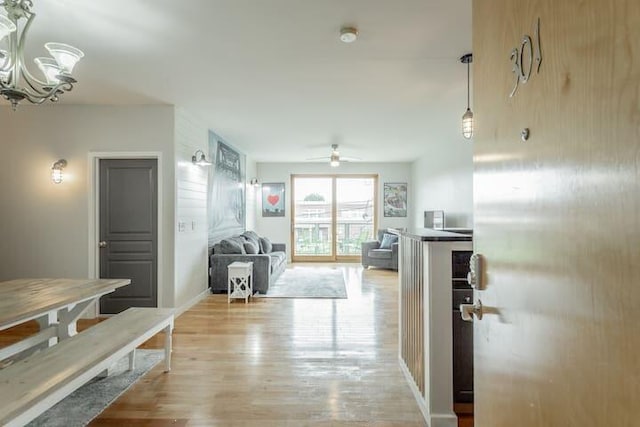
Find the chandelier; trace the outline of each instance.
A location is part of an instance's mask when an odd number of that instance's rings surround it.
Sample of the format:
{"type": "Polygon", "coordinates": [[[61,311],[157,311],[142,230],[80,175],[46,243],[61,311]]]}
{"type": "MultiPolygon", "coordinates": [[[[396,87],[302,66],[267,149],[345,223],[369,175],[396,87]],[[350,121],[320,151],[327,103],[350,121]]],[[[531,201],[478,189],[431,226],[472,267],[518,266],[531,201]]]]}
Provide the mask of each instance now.
{"type": "Polygon", "coordinates": [[[43,74],[44,80],[34,77],[26,66],[24,58],[24,48],[27,34],[36,15],[31,10],[33,6],[33,0],[2,0],[0,4],[6,10],[6,16],[0,14],[0,95],[12,104],[13,111],[23,99],[35,104],[41,104],[48,100],[54,102],[58,101],[60,94],[72,90],[73,85],[76,81],[71,74],[75,65],[84,55],[82,51],[66,44],[49,42],[44,45],[52,57],[43,57],[35,58],[34,62],[43,74]],[[3,50],[6,45],[7,49],[3,50]]]}

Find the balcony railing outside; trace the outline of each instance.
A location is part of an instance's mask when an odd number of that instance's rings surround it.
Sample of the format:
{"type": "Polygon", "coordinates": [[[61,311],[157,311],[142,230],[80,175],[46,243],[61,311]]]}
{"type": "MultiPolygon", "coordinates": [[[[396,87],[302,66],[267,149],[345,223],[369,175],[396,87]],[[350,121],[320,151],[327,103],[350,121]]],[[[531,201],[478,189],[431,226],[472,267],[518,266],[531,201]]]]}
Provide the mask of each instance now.
{"type": "MultiPolygon", "coordinates": [[[[295,234],[296,254],[308,256],[328,256],[332,255],[331,224],[330,220],[308,219],[302,218],[296,221],[295,234]]],[[[373,225],[369,222],[358,220],[351,221],[339,221],[337,225],[337,243],[336,248],[338,256],[359,256],[361,253],[361,242],[373,240],[373,225]]]]}

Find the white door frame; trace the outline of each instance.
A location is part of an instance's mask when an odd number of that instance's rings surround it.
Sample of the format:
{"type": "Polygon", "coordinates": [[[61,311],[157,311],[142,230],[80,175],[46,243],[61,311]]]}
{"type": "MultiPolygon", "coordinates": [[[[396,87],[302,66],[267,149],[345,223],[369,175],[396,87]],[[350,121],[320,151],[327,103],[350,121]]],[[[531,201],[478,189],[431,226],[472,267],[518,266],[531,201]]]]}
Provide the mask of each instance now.
{"type": "MultiPolygon", "coordinates": [[[[163,307],[164,281],[160,266],[164,265],[163,252],[163,217],[162,213],[163,199],[163,178],[162,153],[154,151],[144,152],[139,151],[129,152],[88,152],[88,192],[89,196],[88,241],[88,270],[90,278],[99,278],[100,270],[100,251],[98,247],[100,218],[99,193],[100,189],[99,174],[99,160],[104,159],[157,159],[157,184],[158,188],[157,213],[157,262],[156,266],[157,288],[157,301],[158,307],[163,307]]],[[[92,314],[90,309],[85,313],[85,317],[95,317],[100,314],[99,309],[99,301],[96,301],[92,314]]]]}

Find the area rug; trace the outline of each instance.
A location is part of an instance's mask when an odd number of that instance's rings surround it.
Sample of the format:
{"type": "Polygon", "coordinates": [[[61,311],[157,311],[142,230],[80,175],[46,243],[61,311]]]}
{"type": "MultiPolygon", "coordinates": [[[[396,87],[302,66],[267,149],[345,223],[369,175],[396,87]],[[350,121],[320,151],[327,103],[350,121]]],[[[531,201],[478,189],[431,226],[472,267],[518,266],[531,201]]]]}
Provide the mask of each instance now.
{"type": "Polygon", "coordinates": [[[260,297],[275,298],[347,298],[344,278],[342,269],[334,269],[322,267],[294,267],[285,270],[275,283],[271,284],[266,295],[259,295],[260,297]]]}
{"type": "Polygon", "coordinates": [[[135,370],[128,372],[128,357],[123,358],[116,364],[108,377],[104,378],[95,378],[89,382],[29,423],[28,427],[84,427],[139,379],[164,358],[164,350],[136,350],[135,370]]]}

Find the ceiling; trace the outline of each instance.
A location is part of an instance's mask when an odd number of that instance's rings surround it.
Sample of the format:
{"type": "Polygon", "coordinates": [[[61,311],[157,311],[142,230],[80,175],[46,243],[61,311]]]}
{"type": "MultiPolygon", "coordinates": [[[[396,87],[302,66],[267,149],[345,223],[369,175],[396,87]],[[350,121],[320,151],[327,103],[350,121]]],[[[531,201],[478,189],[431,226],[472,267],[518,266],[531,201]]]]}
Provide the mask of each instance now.
{"type": "Polygon", "coordinates": [[[331,143],[339,143],[341,155],[358,157],[365,161],[410,161],[420,156],[429,144],[469,143],[460,136],[460,119],[466,108],[466,68],[458,58],[471,49],[471,0],[136,0],[34,0],[35,19],[28,42],[27,56],[43,56],[45,41],[62,41],[78,47],[87,54],[73,72],[80,83],[60,101],[66,104],[171,104],[183,107],[203,119],[209,127],[233,144],[251,154],[256,161],[299,161],[329,154],[331,143]],[[342,43],[338,36],[343,24],[358,27],[359,39],[353,44],[342,43]]]}

